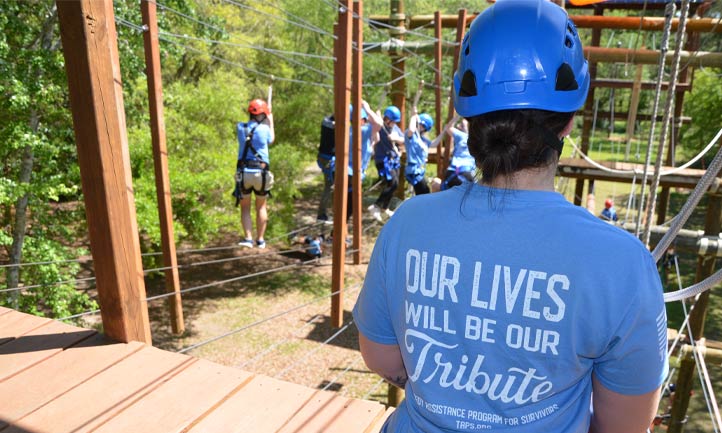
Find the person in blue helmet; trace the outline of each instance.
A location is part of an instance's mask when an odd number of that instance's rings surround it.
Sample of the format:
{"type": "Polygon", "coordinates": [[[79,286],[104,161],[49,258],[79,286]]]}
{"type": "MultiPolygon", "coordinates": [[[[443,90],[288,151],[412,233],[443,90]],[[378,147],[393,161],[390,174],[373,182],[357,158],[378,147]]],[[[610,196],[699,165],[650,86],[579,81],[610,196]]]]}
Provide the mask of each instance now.
{"type": "Polygon", "coordinates": [[[241,220],[244,233],[244,237],[238,245],[250,248],[254,246],[253,233],[253,223],[251,215],[251,193],[255,194],[256,224],[256,233],[255,246],[262,249],[266,247],[264,236],[268,220],[266,203],[275,179],[270,169],[270,164],[268,146],[273,143],[275,138],[273,118],[270,107],[264,100],[256,99],[249,103],[248,111],[250,118],[248,122],[239,122],[236,126],[237,139],[239,144],[236,178],[236,188],[234,195],[241,207],[241,220]]]}
{"type": "Polygon", "coordinates": [[[591,81],[576,28],[563,9],[547,0],[498,0],[475,19],[464,39],[454,82],[456,112],[469,120],[469,149],[482,175],[478,183],[408,199],[380,231],[354,311],[362,356],[369,368],[406,391],[406,397],[383,425],[382,432],[467,432],[484,430],[521,433],[645,433],[656,413],[660,387],[668,371],[665,309],[659,274],[650,252],[635,237],[570,203],[553,188],[564,137],[572,130],[574,113],[584,104],[591,81]],[[428,221],[445,221],[430,232],[428,221]]]}
{"type": "MultiPolygon", "coordinates": [[[[361,117],[361,180],[365,179],[367,167],[373,152],[373,148],[372,137],[378,134],[383,125],[383,120],[381,116],[372,110],[367,101],[362,100],[361,117]]],[[[349,193],[352,193],[353,178],[354,174],[353,169],[353,152],[349,152],[348,175],[348,183],[349,193]]],[[[347,218],[351,217],[353,213],[353,201],[350,197],[347,201],[347,218]]],[[[350,143],[353,143],[353,129],[350,127],[350,143]]]]}
{"type": "Polygon", "coordinates": [[[398,147],[404,145],[404,135],[398,125],[401,120],[401,113],[398,107],[391,105],[384,110],[383,117],[383,124],[379,132],[379,138],[374,147],[374,155],[375,163],[380,177],[384,184],[383,188],[376,201],[368,208],[373,218],[380,222],[382,212],[390,217],[394,214],[389,208],[390,202],[398,186],[399,180],[400,160],[401,152],[398,147]]]}
{"type": "Polygon", "coordinates": [[[469,182],[473,182],[476,168],[474,159],[470,154],[467,143],[468,139],[468,120],[462,119],[456,127],[447,128],[447,133],[453,141],[454,145],[451,162],[447,169],[445,178],[441,185],[441,191],[469,182]]]}
{"type": "Polygon", "coordinates": [[[415,195],[427,194],[431,192],[425,177],[429,148],[432,144],[431,140],[426,136],[433,126],[434,122],[430,115],[426,113],[417,114],[417,108],[413,106],[413,114],[409,121],[409,126],[405,135],[405,142],[407,157],[405,172],[405,179],[413,186],[415,195]]]}

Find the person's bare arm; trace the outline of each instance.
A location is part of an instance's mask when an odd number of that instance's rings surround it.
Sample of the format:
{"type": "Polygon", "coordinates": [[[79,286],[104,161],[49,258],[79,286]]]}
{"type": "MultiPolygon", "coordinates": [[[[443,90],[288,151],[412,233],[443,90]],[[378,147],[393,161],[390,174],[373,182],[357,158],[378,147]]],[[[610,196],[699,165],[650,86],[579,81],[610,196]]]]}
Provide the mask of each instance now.
{"type": "Polygon", "coordinates": [[[589,433],[645,433],[649,427],[656,414],[659,400],[659,390],[640,395],[625,395],[614,392],[606,388],[593,375],[593,413],[589,433]]]}
{"type": "Polygon", "coordinates": [[[359,342],[362,356],[368,368],[377,373],[387,381],[403,390],[407,381],[408,376],[403,363],[399,346],[397,345],[388,345],[376,343],[366,338],[363,334],[359,333],[359,342]]]}
{"type": "Polygon", "coordinates": [[[274,126],[273,115],[274,114],[270,113],[267,116],[268,124],[270,131],[270,142],[269,144],[274,142],[275,140],[275,133],[274,126]]]}
{"type": "Polygon", "coordinates": [[[383,119],[377,112],[373,111],[367,101],[362,100],[362,107],[366,112],[371,124],[376,128],[380,128],[383,124],[383,119]]]}

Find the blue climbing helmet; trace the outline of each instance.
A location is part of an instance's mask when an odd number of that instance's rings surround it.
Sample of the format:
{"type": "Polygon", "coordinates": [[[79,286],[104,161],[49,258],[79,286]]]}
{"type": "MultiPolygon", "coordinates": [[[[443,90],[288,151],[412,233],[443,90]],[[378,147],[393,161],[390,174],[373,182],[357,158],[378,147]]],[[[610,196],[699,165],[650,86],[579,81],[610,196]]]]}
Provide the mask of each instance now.
{"type": "Polygon", "coordinates": [[[590,83],[588,64],[584,56],[581,42],[576,27],[563,9],[547,0],[499,0],[476,18],[462,42],[458,68],[454,76],[455,108],[460,115],[467,118],[494,111],[509,109],[539,109],[557,112],[574,112],[584,105],[590,83]]]}
{"type": "MultiPolygon", "coordinates": [[[[368,119],[368,115],[365,109],[362,106],[361,111],[361,119],[368,119]]],[[[354,111],[353,104],[349,104],[349,109],[350,117],[349,117],[352,122],[353,120],[353,115],[354,111]]]]}
{"type": "Polygon", "coordinates": [[[398,107],[391,105],[386,108],[384,112],[384,117],[386,117],[390,120],[397,123],[401,121],[401,113],[398,107]]]}
{"type": "Polygon", "coordinates": [[[425,113],[423,113],[418,116],[419,122],[420,124],[424,126],[425,131],[430,131],[434,124],[434,122],[432,118],[429,114],[425,113]]]}

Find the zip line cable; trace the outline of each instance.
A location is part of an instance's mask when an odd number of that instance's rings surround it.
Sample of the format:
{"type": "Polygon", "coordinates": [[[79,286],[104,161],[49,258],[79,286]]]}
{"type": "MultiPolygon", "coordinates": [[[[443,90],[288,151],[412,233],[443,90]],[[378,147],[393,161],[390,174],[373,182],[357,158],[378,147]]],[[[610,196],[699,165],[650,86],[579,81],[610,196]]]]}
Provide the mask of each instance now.
{"type": "Polygon", "coordinates": [[[368,399],[373,393],[377,389],[382,385],[385,380],[386,379],[380,378],[376,383],[362,398],[364,400],[368,400],[368,399]]]}
{"type": "Polygon", "coordinates": [[[177,353],[185,353],[197,348],[243,331],[274,319],[296,311],[320,301],[331,297],[341,292],[342,291],[338,291],[312,299],[312,300],[287,310],[277,313],[233,330],[220,335],[186,347],[179,350],[177,353]]]}
{"type": "Polygon", "coordinates": [[[343,364],[350,362],[347,367],[343,370],[324,386],[320,391],[327,391],[331,387],[337,383],[341,378],[347,374],[350,369],[358,363],[358,355],[359,354],[355,353],[350,356],[344,359],[343,364]],[[356,361],[349,362],[353,359],[356,361]]]}
{"type": "MultiPolygon", "coordinates": [[[[289,57],[285,57],[280,53],[275,52],[268,50],[264,50],[271,54],[293,64],[303,67],[309,70],[320,74],[326,78],[333,78],[333,75],[309,65],[289,57]]],[[[228,43],[227,44],[221,41],[215,41],[183,35],[176,34],[167,32],[159,32],[159,35],[185,39],[189,40],[193,40],[200,41],[213,44],[218,44],[225,45],[238,46],[238,44],[228,43]]]]}
{"type": "Polygon", "coordinates": [[[286,373],[294,368],[300,363],[304,361],[319,350],[332,341],[340,335],[350,327],[354,322],[351,320],[318,346],[308,352],[302,357],[298,359],[283,370],[275,375],[274,377],[279,379],[283,377],[286,373]]]}
{"type": "MultiPolygon", "coordinates": [[[[226,3],[234,5],[240,8],[252,11],[261,15],[267,16],[310,31],[326,36],[330,36],[335,39],[337,39],[337,36],[314,25],[303,24],[298,22],[293,21],[267,12],[262,11],[251,6],[244,4],[234,0],[221,0],[226,3]]],[[[276,7],[277,10],[281,8],[276,7]]]]}
{"type": "Polygon", "coordinates": [[[323,317],[323,315],[319,313],[313,316],[312,318],[307,321],[300,327],[295,330],[290,336],[283,340],[279,342],[274,343],[252,358],[236,366],[238,368],[242,369],[250,364],[254,364],[271,352],[277,348],[300,336],[301,332],[309,326],[313,324],[318,324],[317,320],[323,317]]]}
{"type": "Polygon", "coordinates": [[[279,81],[310,85],[311,86],[327,88],[331,89],[334,86],[321,82],[313,82],[304,80],[294,79],[276,76],[272,74],[248,67],[239,63],[235,62],[207,53],[202,52],[202,51],[174,41],[159,35],[159,39],[178,46],[187,50],[193,51],[200,54],[208,56],[216,60],[226,64],[240,68],[246,71],[279,81]]]}

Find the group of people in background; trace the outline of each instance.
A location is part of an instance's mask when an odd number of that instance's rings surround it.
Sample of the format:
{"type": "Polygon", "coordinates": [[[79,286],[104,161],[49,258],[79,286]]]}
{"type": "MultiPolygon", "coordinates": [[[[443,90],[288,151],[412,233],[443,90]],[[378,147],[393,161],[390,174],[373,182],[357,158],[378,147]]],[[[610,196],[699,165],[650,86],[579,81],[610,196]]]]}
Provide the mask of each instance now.
{"type": "MultiPolygon", "coordinates": [[[[406,165],[403,175],[413,188],[416,195],[426,194],[432,191],[426,176],[426,166],[428,159],[429,149],[438,145],[440,137],[433,141],[428,136],[434,125],[434,119],[427,113],[418,113],[417,107],[413,107],[413,112],[405,132],[398,126],[401,121],[401,112],[399,108],[392,105],[385,108],[382,115],[372,110],[367,102],[363,100],[361,110],[361,130],[362,134],[361,147],[361,175],[363,181],[372,155],[382,185],[380,193],[374,203],[369,206],[368,210],[373,218],[381,222],[383,215],[390,217],[395,213],[390,207],[392,199],[399,186],[402,153],[406,151],[406,165]]],[[[432,183],[434,190],[444,190],[473,180],[475,170],[474,161],[470,154],[466,143],[468,136],[465,121],[462,120],[456,127],[450,126],[445,129],[454,142],[453,157],[444,182],[436,177],[432,183]]],[[[317,162],[324,175],[324,185],[317,213],[317,221],[331,223],[328,212],[334,182],[335,164],[335,150],[334,119],[331,115],[324,118],[322,122],[317,162]]],[[[353,164],[353,155],[349,156],[349,192],[352,192],[353,164]]],[[[353,214],[352,200],[348,200],[347,209],[347,218],[353,214]]],[[[353,107],[349,108],[353,118],[353,107]]],[[[353,132],[349,131],[351,141],[353,132]]]]}

